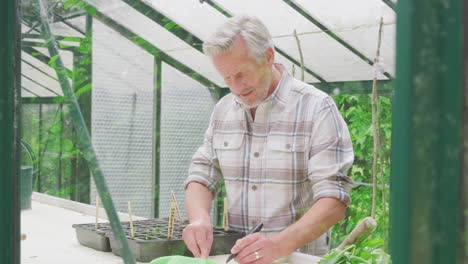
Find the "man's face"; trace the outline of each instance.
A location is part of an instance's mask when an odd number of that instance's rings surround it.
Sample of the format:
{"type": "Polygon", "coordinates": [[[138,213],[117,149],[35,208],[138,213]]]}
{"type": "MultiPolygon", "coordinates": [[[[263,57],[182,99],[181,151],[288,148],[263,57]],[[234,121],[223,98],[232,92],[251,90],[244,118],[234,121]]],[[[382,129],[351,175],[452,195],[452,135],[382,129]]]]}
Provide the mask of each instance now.
{"type": "Polygon", "coordinates": [[[216,68],[233,94],[237,96],[244,105],[248,108],[255,108],[267,97],[272,80],[272,74],[271,69],[272,65],[266,54],[263,63],[259,63],[248,55],[247,48],[243,39],[239,37],[234,42],[231,51],[213,57],[213,63],[216,68]]]}

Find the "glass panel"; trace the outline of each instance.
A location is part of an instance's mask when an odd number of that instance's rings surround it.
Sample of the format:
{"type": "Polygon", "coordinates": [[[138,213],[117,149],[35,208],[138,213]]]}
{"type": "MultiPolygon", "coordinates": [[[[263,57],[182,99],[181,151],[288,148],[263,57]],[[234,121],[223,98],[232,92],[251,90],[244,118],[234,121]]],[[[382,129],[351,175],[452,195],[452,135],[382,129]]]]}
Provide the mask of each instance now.
{"type": "Polygon", "coordinates": [[[256,16],[262,20],[268,27],[274,39],[275,45],[287,52],[292,57],[299,61],[300,56],[298,51],[296,39],[293,35],[294,30],[296,30],[300,40],[306,66],[324,78],[327,82],[338,81],[369,80],[373,78],[373,71],[371,67],[336,41],[327,35],[284,2],[280,0],[269,0],[247,1],[241,5],[234,1],[222,0],[218,2],[233,14],[251,14],[256,16]],[[258,10],[263,10],[268,5],[268,12],[258,12],[258,10]],[[312,32],[314,34],[304,34],[312,32]]]}
{"type": "MultiPolygon", "coordinates": [[[[396,12],[382,1],[355,1],[323,0],[315,1],[299,0],[295,1],[302,6],[308,13],[312,15],[334,33],[371,60],[376,56],[378,34],[380,19],[383,18],[384,25],[382,31],[382,41],[380,55],[381,53],[380,64],[383,64],[384,69],[393,75],[395,74],[395,52],[396,12]]],[[[308,33],[313,35],[313,32],[308,33]]]]}
{"type": "Polygon", "coordinates": [[[118,0],[93,0],[89,2],[95,6],[100,11],[138,35],[149,41],[153,45],[167,53],[175,59],[185,64],[189,67],[196,70],[202,75],[219,85],[222,85],[222,80],[216,73],[214,68],[210,62],[202,53],[194,49],[186,43],[146,16],[140,13],[133,8],[118,0]]]}

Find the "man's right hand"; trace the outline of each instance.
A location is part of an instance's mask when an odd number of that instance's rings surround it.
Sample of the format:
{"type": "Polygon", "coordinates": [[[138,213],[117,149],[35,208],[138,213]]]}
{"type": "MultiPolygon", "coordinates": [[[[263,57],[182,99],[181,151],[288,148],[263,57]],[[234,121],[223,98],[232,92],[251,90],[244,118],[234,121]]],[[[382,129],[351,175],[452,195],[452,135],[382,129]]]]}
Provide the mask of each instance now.
{"type": "Polygon", "coordinates": [[[208,258],[211,248],[213,240],[213,229],[209,221],[194,221],[185,227],[183,231],[183,239],[188,248],[193,254],[197,258],[208,258]]]}

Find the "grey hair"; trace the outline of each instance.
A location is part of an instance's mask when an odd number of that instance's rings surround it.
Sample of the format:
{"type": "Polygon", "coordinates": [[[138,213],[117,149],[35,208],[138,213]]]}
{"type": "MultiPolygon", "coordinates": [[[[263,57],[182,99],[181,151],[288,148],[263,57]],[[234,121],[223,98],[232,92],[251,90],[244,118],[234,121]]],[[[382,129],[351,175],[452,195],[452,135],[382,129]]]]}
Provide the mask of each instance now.
{"type": "Polygon", "coordinates": [[[235,40],[238,36],[242,37],[246,44],[249,55],[258,62],[263,62],[265,51],[270,47],[274,47],[273,41],[269,32],[265,25],[261,21],[255,17],[246,15],[242,15],[240,16],[236,16],[229,19],[214,32],[203,44],[203,50],[205,54],[211,58],[217,55],[228,52],[230,51],[235,40]]]}

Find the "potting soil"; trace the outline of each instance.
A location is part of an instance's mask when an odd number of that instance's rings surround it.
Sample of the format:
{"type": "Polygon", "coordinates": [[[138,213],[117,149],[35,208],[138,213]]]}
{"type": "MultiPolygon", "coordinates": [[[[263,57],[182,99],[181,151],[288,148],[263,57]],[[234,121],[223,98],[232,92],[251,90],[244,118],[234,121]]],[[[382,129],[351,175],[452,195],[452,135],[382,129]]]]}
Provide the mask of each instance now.
{"type": "Polygon", "coordinates": [[[212,260],[197,258],[182,256],[166,256],[164,257],[160,257],[155,259],[150,262],[150,264],[218,264],[218,263],[212,260]]]}

